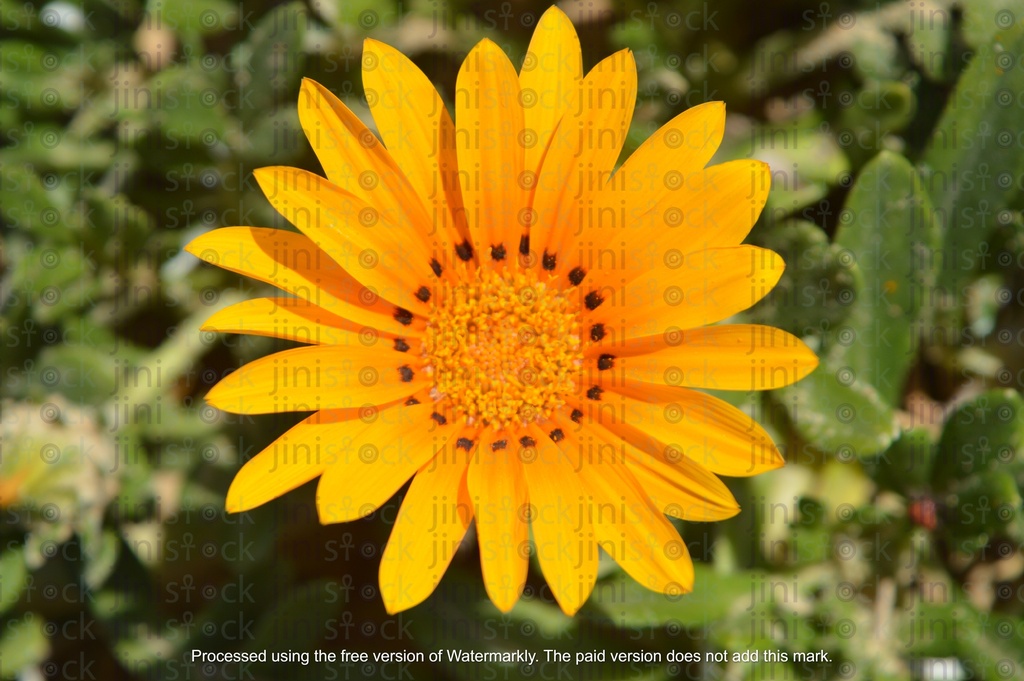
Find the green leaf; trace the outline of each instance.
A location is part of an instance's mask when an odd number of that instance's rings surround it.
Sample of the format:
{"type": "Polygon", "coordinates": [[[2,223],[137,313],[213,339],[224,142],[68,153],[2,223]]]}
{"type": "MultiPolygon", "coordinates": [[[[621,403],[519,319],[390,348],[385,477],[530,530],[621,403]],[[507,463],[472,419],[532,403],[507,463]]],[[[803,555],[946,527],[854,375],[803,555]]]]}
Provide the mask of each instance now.
{"type": "Polygon", "coordinates": [[[960,516],[960,523],[949,523],[955,534],[983,534],[986,538],[1005,537],[1018,544],[1024,539],[1024,527],[1021,510],[1024,505],[1020,491],[1012,474],[1008,469],[986,471],[970,478],[957,492],[955,510],[960,516]],[[968,521],[964,516],[968,510],[972,511],[968,521]]]}
{"type": "Polygon", "coordinates": [[[920,598],[910,609],[897,609],[896,629],[893,633],[894,639],[903,642],[905,654],[943,658],[957,657],[966,667],[959,679],[1001,679],[1014,677],[1013,669],[1020,669],[1021,656],[1019,642],[1014,634],[1021,624],[1019,619],[1012,619],[996,613],[979,612],[968,603],[967,599],[952,597],[931,602],[920,598]]]}
{"type": "Polygon", "coordinates": [[[181,2],[166,3],[159,0],[150,0],[147,4],[147,14],[151,17],[158,17],[162,25],[172,28],[180,36],[187,39],[194,35],[210,35],[224,31],[241,30],[245,25],[245,17],[250,16],[241,4],[237,5],[227,0],[205,0],[201,3],[181,2]]]}
{"type": "Polygon", "coordinates": [[[989,251],[988,236],[1018,192],[1018,178],[1024,170],[1024,154],[1021,147],[1019,98],[1024,90],[1024,70],[1017,61],[1024,52],[1024,26],[1015,24],[978,48],[977,52],[961,77],[947,105],[923,158],[924,180],[940,221],[943,237],[938,285],[941,291],[955,299],[959,297],[966,281],[979,266],[983,255],[989,251]]]}
{"type": "Polygon", "coordinates": [[[246,123],[255,123],[297,91],[304,65],[303,39],[308,19],[304,5],[298,1],[275,8],[260,21],[247,41],[238,46],[237,57],[238,63],[248,65],[235,73],[235,85],[238,90],[238,104],[239,114],[246,123]]]}
{"type": "Polygon", "coordinates": [[[54,232],[56,227],[61,223],[65,212],[69,209],[71,197],[64,187],[47,188],[37,174],[21,163],[9,158],[9,153],[0,153],[0,211],[6,223],[12,227],[45,238],[54,232]]]}
{"type": "Polygon", "coordinates": [[[834,241],[842,249],[839,258],[842,263],[856,263],[863,279],[848,323],[859,332],[859,340],[841,351],[841,360],[861,382],[870,383],[891,406],[899,404],[906,376],[915,358],[920,337],[928,327],[926,294],[932,290],[935,278],[934,253],[940,239],[931,204],[910,162],[897,154],[884,150],[862,170],[848,197],[834,241]]]}
{"type": "Polygon", "coordinates": [[[1019,0],[974,0],[963,4],[963,34],[969,44],[976,47],[982,47],[991,43],[992,39],[1013,26],[1021,17],[1019,0]]]}
{"type": "Polygon", "coordinates": [[[886,137],[891,133],[902,129],[912,122],[917,107],[916,96],[910,86],[901,81],[870,81],[856,93],[843,93],[851,96],[852,105],[842,110],[837,126],[837,138],[853,159],[856,166],[862,165],[880,149],[884,149],[888,143],[886,137]]]}
{"type": "Polygon", "coordinates": [[[18,677],[20,672],[30,666],[40,664],[49,654],[49,647],[41,616],[30,613],[21,619],[4,622],[4,627],[0,635],[0,661],[3,665],[0,669],[0,678],[11,679],[18,677]]]}
{"type": "Polygon", "coordinates": [[[725,618],[731,613],[740,612],[751,603],[751,596],[754,586],[765,579],[761,572],[750,571],[731,574],[721,574],[712,567],[698,563],[694,565],[695,583],[692,593],[676,596],[657,593],[643,587],[627,575],[619,574],[598,584],[588,606],[605,613],[620,626],[633,627],[667,626],[702,627],[725,618]],[[603,594],[612,594],[610,599],[603,594]]]}
{"type": "Polygon", "coordinates": [[[89,62],[75,55],[74,51],[49,51],[32,42],[7,40],[0,54],[0,90],[5,92],[4,105],[35,113],[31,118],[40,119],[39,114],[44,112],[48,115],[70,111],[80,106],[87,98],[88,89],[81,85],[95,75],[98,64],[89,62]]]}
{"type": "Polygon", "coordinates": [[[820,128],[815,120],[809,119],[781,127],[760,127],[751,131],[749,146],[741,147],[740,158],[755,158],[770,164],[772,188],[765,208],[765,215],[773,220],[820,201],[849,169],[849,161],[838,145],[833,135],[820,128]]]}
{"type": "MultiPolygon", "coordinates": [[[[272,112],[265,112],[248,125],[245,148],[239,149],[238,154],[242,160],[257,166],[272,162],[276,164],[284,164],[293,163],[309,150],[303,134],[297,112],[294,107],[280,107],[272,112]]],[[[246,204],[252,204],[251,199],[245,198],[246,204]]]]}
{"type": "MultiPolygon", "coordinates": [[[[350,0],[350,1],[338,4],[336,20],[339,26],[356,27],[361,31],[369,32],[382,25],[393,25],[398,17],[393,0],[350,0]]],[[[434,14],[435,22],[438,15],[434,14]]]]}
{"type": "Polygon", "coordinates": [[[817,226],[809,222],[795,220],[766,225],[753,231],[750,237],[751,244],[770,248],[781,255],[786,265],[782,278],[765,299],[743,314],[747,321],[781,328],[798,336],[821,335],[840,324],[848,317],[851,307],[850,302],[855,299],[855,279],[848,266],[839,257],[840,249],[829,243],[826,234],[817,226]]]}
{"type": "Polygon", "coordinates": [[[130,103],[148,111],[154,123],[162,129],[167,138],[167,149],[190,152],[192,159],[203,158],[197,151],[211,148],[224,137],[228,128],[228,115],[223,102],[225,95],[222,87],[205,71],[198,67],[175,66],[163,70],[153,77],[144,91],[148,96],[130,103]]]}
{"type": "Polygon", "coordinates": [[[296,584],[293,589],[283,594],[273,607],[267,610],[255,628],[251,641],[245,645],[247,650],[257,652],[264,649],[275,650],[311,650],[326,634],[325,624],[339,611],[339,601],[335,580],[322,579],[301,584],[296,584]]]}
{"type": "Polygon", "coordinates": [[[86,534],[82,534],[82,545],[85,562],[83,573],[84,582],[91,588],[95,589],[106,580],[113,570],[120,554],[121,542],[117,533],[113,530],[108,529],[97,534],[95,539],[86,542],[86,534]]]}
{"type": "Polygon", "coordinates": [[[22,551],[12,547],[6,547],[0,558],[0,616],[20,600],[21,591],[27,580],[28,572],[22,551]]]}
{"type": "Polygon", "coordinates": [[[807,441],[823,451],[833,451],[844,460],[855,457],[869,457],[888,447],[900,431],[894,413],[874,388],[856,379],[849,367],[840,366],[826,358],[816,370],[797,384],[771,392],[771,398],[788,412],[790,420],[797,432],[807,441]]]}
{"type": "Polygon", "coordinates": [[[937,448],[927,427],[922,426],[903,431],[898,439],[880,456],[873,463],[873,478],[880,486],[906,494],[927,488],[937,448]]]}
{"type": "Polygon", "coordinates": [[[932,481],[937,490],[950,489],[959,481],[973,474],[1005,466],[1018,475],[1024,474],[1024,399],[1014,390],[994,390],[982,394],[961,405],[946,421],[939,443],[939,454],[936,459],[932,481]]]}

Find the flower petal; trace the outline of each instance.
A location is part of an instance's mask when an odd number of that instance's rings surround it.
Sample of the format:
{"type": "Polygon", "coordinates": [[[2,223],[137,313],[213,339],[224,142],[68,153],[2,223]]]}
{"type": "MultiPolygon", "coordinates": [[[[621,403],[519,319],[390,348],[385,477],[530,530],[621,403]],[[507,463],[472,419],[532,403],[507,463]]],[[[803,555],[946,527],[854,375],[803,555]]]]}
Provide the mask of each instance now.
{"type": "Polygon", "coordinates": [[[375,123],[388,151],[398,166],[403,169],[415,191],[423,199],[435,227],[439,228],[449,244],[459,243],[469,237],[461,195],[455,146],[455,128],[447,109],[433,85],[416,65],[398,50],[378,41],[367,39],[364,43],[362,65],[363,85],[375,123]]]}
{"type": "Polygon", "coordinates": [[[241,512],[257,507],[290,491],[322,474],[325,469],[336,461],[338,455],[334,442],[356,436],[368,427],[365,421],[338,412],[324,411],[310,416],[292,428],[247,462],[236,475],[227,493],[226,508],[228,512],[241,512]]]}
{"type": "Polygon", "coordinates": [[[416,297],[415,292],[435,279],[430,266],[432,255],[421,241],[412,238],[413,228],[401,222],[402,216],[391,208],[381,212],[325,179],[302,169],[286,167],[266,167],[253,171],[256,179],[269,201],[276,210],[354,277],[382,297],[413,311],[427,304],[416,297]]]}
{"type": "Polygon", "coordinates": [[[783,465],[784,461],[767,432],[748,414],[717,397],[689,389],[627,381],[601,393],[600,407],[592,413],[593,420],[645,452],[674,464],[689,461],[716,474],[743,477],[774,469],[783,465]],[[629,420],[615,418],[617,414],[629,414],[629,420]]]}
{"type": "Polygon", "coordinates": [[[486,590],[493,603],[503,612],[510,611],[520,596],[526,579],[529,550],[527,519],[528,515],[528,494],[521,463],[517,457],[509,456],[507,451],[479,446],[470,461],[467,476],[468,488],[473,501],[482,570],[486,590]]]}
{"type": "Polygon", "coordinates": [[[394,318],[395,306],[380,298],[346,272],[310,239],[300,234],[284,230],[249,227],[227,227],[206,232],[188,244],[185,249],[205,262],[273,285],[333,314],[372,329],[402,333],[410,330],[394,318]]]}
{"type": "Polygon", "coordinates": [[[561,445],[567,441],[561,438],[557,444],[538,425],[531,425],[528,431],[536,444],[531,448],[520,448],[520,456],[529,492],[530,518],[536,555],[544,577],[561,608],[568,615],[573,616],[588,598],[596,583],[598,563],[597,546],[590,523],[586,496],[578,481],[577,473],[581,452],[571,450],[571,444],[561,445]]]}
{"type": "Polygon", "coordinates": [[[626,463],[640,486],[650,498],[655,507],[665,514],[690,522],[715,522],[733,517],[740,512],[740,506],[735,502],[730,506],[688,492],[679,484],[680,474],[672,468],[646,464],[636,459],[631,459],[626,463]]]}
{"type": "Polygon", "coordinates": [[[505,53],[492,41],[485,39],[475,46],[463,62],[457,77],[455,97],[456,146],[464,203],[474,251],[478,257],[500,243],[508,254],[516,253],[521,229],[520,211],[525,207],[522,176],[524,160],[523,132],[523,113],[519,80],[514,68],[505,53]]]}
{"type": "MultiPolygon", "coordinates": [[[[646,168],[625,174],[621,168],[606,186],[588,195],[585,203],[568,216],[567,229],[578,236],[576,249],[569,249],[567,262],[573,267],[579,266],[595,277],[604,268],[604,274],[617,274],[626,269],[644,269],[650,259],[662,259],[682,249],[687,251],[740,245],[761,214],[767,200],[771,181],[769,165],[759,161],[737,160],[702,169],[687,169],[682,165],[665,170],[646,168]]],[[[675,157],[667,155],[659,167],[675,162],[675,157]]]]}
{"type": "Polygon", "coordinates": [[[797,337],[782,330],[768,326],[740,324],[712,326],[649,337],[648,342],[656,347],[653,353],[643,354],[643,339],[630,340],[621,348],[591,347],[584,368],[600,379],[606,370],[614,378],[678,386],[725,390],[770,390],[798,382],[818,366],[818,357],[797,337]],[[672,344],[667,346],[666,335],[672,344]]]}
{"type": "MultiPolygon", "coordinates": [[[[679,455],[684,446],[677,443],[674,450],[665,446],[641,448],[636,444],[647,444],[645,440],[632,437],[657,418],[654,414],[656,407],[614,394],[606,393],[599,404],[588,400],[577,405],[582,415],[583,431],[577,436],[600,460],[625,461],[663,512],[691,521],[713,521],[735,516],[739,508],[735,499],[725,484],[697,459],[679,455]]],[[[699,434],[688,434],[694,440],[699,440],[699,434]]]]}
{"type": "MultiPolygon", "coordinates": [[[[321,524],[345,522],[364,517],[372,513],[394,495],[416,471],[444,451],[448,442],[458,429],[451,418],[443,425],[432,419],[436,405],[423,403],[383,411],[369,427],[348,439],[324,439],[333,445],[336,458],[321,476],[317,489],[317,511],[321,524]]],[[[450,451],[442,455],[452,456],[450,451]]]]}
{"type": "Polygon", "coordinates": [[[358,339],[375,343],[378,333],[328,312],[300,298],[266,297],[247,300],[219,310],[202,324],[201,331],[268,336],[310,344],[351,345],[358,339]]]}
{"type": "Polygon", "coordinates": [[[524,105],[524,124],[530,141],[525,150],[525,169],[534,173],[538,171],[542,157],[560,120],[568,110],[583,78],[580,42],[574,27],[565,13],[553,5],[541,16],[533,33],[519,77],[524,105]]]}
{"type": "Polygon", "coordinates": [[[602,343],[612,348],[624,339],[670,333],[716,323],[754,305],[772,289],[782,275],[785,265],[781,257],[767,249],[744,245],[730,248],[714,248],[688,253],[677,251],[670,256],[649,262],[644,272],[622,285],[615,285],[622,277],[604,279],[608,284],[600,286],[601,278],[587,278],[579,290],[581,308],[594,308],[584,311],[583,326],[585,330],[600,322],[607,332],[602,343]]]}
{"type": "Polygon", "coordinates": [[[566,227],[576,224],[572,217],[576,210],[576,202],[585,192],[596,191],[611,175],[628,133],[636,99],[637,77],[635,60],[629,50],[622,50],[601,61],[582,81],[568,113],[563,116],[542,161],[533,195],[532,206],[536,213],[536,226],[531,228],[531,243],[538,252],[559,255],[565,260],[574,230],[566,227]]]}
{"type": "Polygon", "coordinates": [[[381,592],[387,611],[392,614],[413,607],[427,598],[438,585],[472,521],[473,507],[465,481],[468,455],[457,451],[453,455],[449,454],[438,455],[419,470],[406,494],[381,560],[379,577],[381,592]]]}
{"type": "MultiPolygon", "coordinates": [[[[581,467],[579,474],[580,481],[590,501],[591,523],[599,543],[631,577],[645,587],[661,593],[681,594],[692,590],[694,578],[693,566],[686,547],[678,533],[649,499],[624,461],[590,457],[581,467]]],[[[574,435],[567,433],[566,441],[570,441],[574,435]]]]}
{"type": "MultiPolygon", "coordinates": [[[[725,129],[725,103],[718,101],[710,101],[690,108],[676,116],[643,142],[622,165],[603,190],[627,190],[631,184],[649,182],[652,175],[663,180],[666,173],[674,172],[687,176],[703,169],[711,159],[721,143],[725,129]]],[[[656,191],[671,188],[671,183],[663,181],[652,188],[656,191]]]]}
{"type": "Polygon", "coordinates": [[[426,374],[406,353],[390,349],[354,345],[350,346],[320,346],[302,347],[275,353],[248,363],[223,379],[209,391],[205,399],[214,406],[228,412],[244,414],[273,413],[335,409],[371,404],[380,404],[408,396],[430,383],[426,374]]]}
{"type": "Polygon", "coordinates": [[[300,123],[326,174],[332,183],[357,196],[380,212],[397,211],[402,217],[397,222],[413,226],[410,236],[418,235],[424,243],[429,243],[427,235],[434,231],[423,202],[399,167],[377,138],[347,106],[325,87],[308,78],[302,80],[298,108],[300,123]]]}

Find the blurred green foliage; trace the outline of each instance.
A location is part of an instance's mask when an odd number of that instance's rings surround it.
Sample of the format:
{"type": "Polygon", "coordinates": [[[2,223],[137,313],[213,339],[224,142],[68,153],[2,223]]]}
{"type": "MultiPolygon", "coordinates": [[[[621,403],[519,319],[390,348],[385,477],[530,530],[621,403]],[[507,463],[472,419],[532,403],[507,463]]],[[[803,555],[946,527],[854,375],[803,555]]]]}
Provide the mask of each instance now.
{"type": "MultiPolygon", "coordinates": [[[[282,163],[319,170],[298,125],[294,103],[301,76],[321,80],[371,125],[360,83],[361,40],[373,36],[411,56],[449,99],[462,55],[487,36],[520,61],[542,4],[375,0],[258,3],[99,0],[42,3],[0,0],[0,329],[3,385],[0,467],[0,678],[232,678],[237,669],[186,665],[189,650],[436,650],[441,648],[672,651],[828,651],[830,663],[673,663],[569,670],[602,678],[1007,679],[1024,675],[1024,404],[1024,198],[1024,29],[1012,0],[890,2],[781,0],[753,5],[739,0],[565,4],[582,38],[585,68],[622,46],[636,53],[641,90],[626,154],[675,113],[706,100],[724,99],[730,111],[725,142],[715,161],[755,156],[773,166],[772,198],[749,240],[782,253],[789,268],[776,290],[741,318],[800,334],[823,358],[809,380],[765,395],[725,395],[764,423],[788,456],[786,468],[751,480],[729,481],[745,511],[729,522],[680,526],[698,566],[695,593],[677,598],[649,593],[605,563],[594,596],[574,620],[562,616],[533,568],[525,599],[505,617],[484,598],[473,542],[468,540],[432,600],[395,618],[385,615],[376,590],[376,561],[397,507],[394,502],[366,521],[330,527],[317,526],[308,488],[240,517],[223,513],[223,495],[237,466],[295,421],[293,416],[251,418],[226,415],[203,405],[202,396],[224,373],[281,345],[273,340],[199,333],[198,326],[216,307],[257,295],[253,282],[204,266],[180,249],[193,236],[221,225],[274,225],[277,220],[250,176],[254,167],[282,163]]],[[[387,667],[280,664],[251,670],[260,679],[375,677],[397,672],[387,667]]],[[[443,663],[414,674],[478,679],[481,668],[443,663]]],[[[554,672],[509,666],[486,671],[507,680],[554,672]]]]}

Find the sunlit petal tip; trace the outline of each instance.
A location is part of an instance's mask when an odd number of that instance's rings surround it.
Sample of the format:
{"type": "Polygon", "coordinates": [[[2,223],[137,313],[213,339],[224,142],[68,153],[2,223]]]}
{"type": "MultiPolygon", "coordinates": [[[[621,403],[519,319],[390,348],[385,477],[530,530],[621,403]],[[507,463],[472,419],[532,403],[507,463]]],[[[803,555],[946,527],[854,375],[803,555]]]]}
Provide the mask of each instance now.
{"type": "MultiPolygon", "coordinates": [[[[574,617],[587,601],[592,591],[594,585],[590,584],[587,588],[582,584],[578,584],[579,589],[552,589],[556,602],[563,613],[569,617],[574,617]]],[[[561,579],[572,579],[562,574],[561,579]]]]}
{"type": "Polygon", "coordinates": [[[236,476],[228,490],[225,502],[225,510],[229,513],[236,513],[248,511],[260,505],[252,502],[246,503],[246,481],[240,476],[236,476]]]}
{"type": "Polygon", "coordinates": [[[229,390],[224,384],[224,379],[212,387],[207,393],[204,398],[208,405],[220,410],[230,412],[233,410],[225,408],[228,399],[223,395],[229,390]]]}
{"type": "Polygon", "coordinates": [[[779,449],[772,444],[767,453],[767,459],[762,465],[758,466],[757,474],[774,470],[776,470],[785,466],[786,462],[779,449]]]}
{"type": "MultiPolygon", "coordinates": [[[[347,521],[353,519],[345,515],[340,515],[337,504],[338,500],[332,499],[322,494],[318,491],[316,499],[316,504],[318,520],[321,525],[329,525],[347,521]]],[[[364,514],[368,515],[372,510],[364,514]]]]}
{"type": "Polygon", "coordinates": [[[575,615],[583,605],[583,601],[564,602],[556,598],[557,603],[564,614],[569,617],[574,617],[575,615]]]}
{"type": "Polygon", "coordinates": [[[751,181],[752,189],[756,194],[753,200],[756,200],[759,205],[763,207],[766,203],[772,184],[772,173],[770,164],[768,162],[756,159],[749,159],[752,174],[751,181]]]}
{"type": "MultiPolygon", "coordinates": [[[[307,95],[315,95],[315,92],[327,90],[319,81],[309,77],[302,77],[300,85],[300,102],[302,99],[303,92],[307,95]]],[[[311,101],[316,101],[315,99],[311,101]]]]}
{"type": "MultiPolygon", "coordinates": [[[[393,56],[404,60],[408,59],[400,51],[388,44],[371,38],[365,38],[363,42],[363,51],[364,55],[373,55],[377,57],[384,56],[393,56]]],[[[377,62],[371,59],[362,59],[362,69],[364,73],[377,67],[377,62]]]]}
{"type": "Polygon", "coordinates": [[[673,592],[677,589],[683,594],[693,593],[695,581],[695,576],[693,570],[691,569],[688,576],[686,577],[684,582],[677,583],[670,591],[670,595],[680,595],[673,592]]]}
{"type": "Polygon", "coordinates": [[[280,166],[264,166],[253,170],[253,176],[259,186],[265,195],[271,195],[275,192],[275,188],[282,178],[282,173],[291,169],[280,166]]]}
{"type": "Polygon", "coordinates": [[[796,383],[804,379],[816,370],[820,364],[820,360],[816,353],[801,340],[797,339],[798,344],[792,351],[797,368],[795,376],[792,383],[796,383]]]}
{"type": "Polygon", "coordinates": [[[480,64],[476,61],[482,58],[492,59],[500,56],[507,59],[507,55],[498,44],[489,38],[483,38],[474,45],[467,54],[460,68],[460,72],[467,69],[475,69],[480,64]]]}
{"type": "Polygon", "coordinates": [[[512,597],[499,593],[489,593],[488,594],[492,602],[499,611],[504,614],[508,614],[518,602],[521,595],[517,593],[512,597]]]}
{"type": "Polygon", "coordinates": [[[287,446],[277,446],[291,436],[300,441],[305,437],[300,429],[293,428],[286,435],[245,463],[236,475],[230,486],[226,496],[225,507],[227,511],[233,513],[251,510],[279,497],[318,476],[324,468],[318,460],[295,460],[289,465],[284,464],[287,446]]]}
{"type": "Polygon", "coordinates": [[[306,116],[306,112],[311,108],[319,108],[323,101],[323,94],[327,89],[317,81],[311,78],[303,77],[301,81],[298,99],[300,121],[306,116]]]}
{"type": "Polygon", "coordinates": [[[389,616],[393,616],[416,605],[414,604],[403,605],[398,599],[395,588],[381,584],[381,594],[384,607],[386,612],[389,616]]]}
{"type": "Polygon", "coordinates": [[[574,26],[568,16],[559,8],[553,5],[544,12],[538,22],[530,44],[531,50],[536,47],[542,49],[548,48],[568,51],[572,56],[578,58],[580,50],[579,38],[574,26]]]}
{"type": "Polygon", "coordinates": [[[571,29],[575,35],[575,29],[568,15],[560,8],[556,5],[552,5],[544,12],[538,22],[538,26],[542,26],[548,21],[553,21],[557,20],[561,25],[571,29]]]}
{"type": "Polygon", "coordinates": [[[718,142],[725,128],[726,118],[726,103],[721,100],[714,100],[695,105],[679,116],[686,115],[697,123],[698,129],[703,128],[714,132],[717,139],[714,146],[718,148],[718,142]]]}
{"type": "Polygon", "coordinates": [[[388,557],[387,551],[380,564],[379,575],[379,582],[381,598],[386,611],[390,616],[412,608],[426,600],[434,590],[434,585],[428,582],[430,578],[423,574],[395,564],[395,560],[401,562],[397,557],[388,557]]]}
{"type": "Polygon", "coordinates": [[[480,49],[492,50],[498,52],[504,55],[504,51],[491,39],[485,37],[478,42],[474,47],[473,50],[480,49]]]}

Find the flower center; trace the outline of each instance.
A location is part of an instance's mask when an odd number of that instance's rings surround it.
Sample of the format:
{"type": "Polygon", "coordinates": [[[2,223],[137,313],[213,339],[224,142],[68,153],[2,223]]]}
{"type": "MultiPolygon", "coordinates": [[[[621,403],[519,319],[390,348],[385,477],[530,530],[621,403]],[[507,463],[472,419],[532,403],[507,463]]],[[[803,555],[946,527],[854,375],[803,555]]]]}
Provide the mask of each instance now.
{"type": "Polygon", "coordinates": [[[470,425],[478,422],[500,429],[506,426],[524,424],[550,416],[551,412],[564,404],[564,396],[576,392],[574,377],[580,370],[582,356],[578,320],[574,304],[559,291],[538,280],[533,271],[501,272],[478,269],[470,282],[456,285],[447,284],[439,291],[427,329],[424,353],[433,373],[435,398],[447,397],[453,405],[456,417],[463,414],[470,425]]]}

